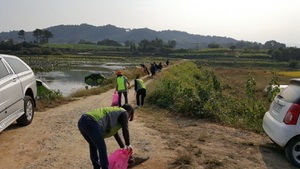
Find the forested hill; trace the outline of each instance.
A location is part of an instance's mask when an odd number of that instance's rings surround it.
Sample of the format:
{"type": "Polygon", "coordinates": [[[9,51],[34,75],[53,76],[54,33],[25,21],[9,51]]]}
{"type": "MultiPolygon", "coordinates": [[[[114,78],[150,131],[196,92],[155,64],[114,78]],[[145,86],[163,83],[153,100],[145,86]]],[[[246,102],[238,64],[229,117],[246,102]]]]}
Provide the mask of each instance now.
{"type": "MultiPolygon", "coordinates": [[[[38,29],[47,30],[51,32],[54,36],[48,41],[51,43],[77,43],[81,40],[97,43],[99,41],[106,39],[114,40],[120,43],[124,43],[126,41],[131,41],[135,43],[139,43],[142,39],[152,40],[156,38],[161,39],[165,42],[167,42],[170,40],[175,40],[177,44],[175,48],[200,48],[207,47],[208,44],[214,43],[222,45],[223,44],[234,43],[239,42],[232,38],[217,36],[207,36],[191,34],[185,32],[173,30],[157,31],[146,28],[136,29],[129,29],[121,28],[111,25],[100,26],[96,26],[85,24],[80,25],[62,25],[54,26],[47,28],[36,28],[38,29]]],[[[18,42],[22,41],[18,37],[18,33],[20,30],[5,32],[0,33],[0,41],[5,41],[12,38],[14,42],[18,42]]],[[[33,35],[33,30],[30,32],[25,32],[25,41],[30,42],[36,41],[33,35]]]]}

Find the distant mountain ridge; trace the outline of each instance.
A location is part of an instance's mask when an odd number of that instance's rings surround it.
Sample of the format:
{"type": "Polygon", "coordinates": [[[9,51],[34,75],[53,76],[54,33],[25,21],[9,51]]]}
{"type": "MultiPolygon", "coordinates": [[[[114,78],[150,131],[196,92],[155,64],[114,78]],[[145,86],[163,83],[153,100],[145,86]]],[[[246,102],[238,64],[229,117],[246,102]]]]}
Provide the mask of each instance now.
{"type": "MultiPolygon", "coordinates": [[[[132,41],[137,44],[142,40],[146,39],[150,41],[156,38],[161,39],[165,42],[167,42],[170,40],[175,40],[177,44],[175,48],[205,48],[208,44],[212,43],[221,44],[234,43],[239,42],[232,38],[217,36],[206,36],[200,35],[190,34],[186,32],[171,30],[157,31],[146,28],[134,29],[130,29],[120,28],[113,25],[97,26],[86,24],[79,25],[62,25],[54,26],[47,28],[42,29],[47,30],[53,33],[54,37],[49,39],[49,43],[77,43],[81,40],[97,43],[99,41],[106,39],[114,40],[122,44],[126,41],[132,41]]],[[[9,39],[13,39],[16,43],[20,41],[18,37],[18,31],[11,31],[9,32],[4,32],[0,33],[0,41],[4,41],[9,39]]],[[[32,42],[36,39],[32,36],[33,32],[25,32],[25,40],[28,42],[32,42]]]]}

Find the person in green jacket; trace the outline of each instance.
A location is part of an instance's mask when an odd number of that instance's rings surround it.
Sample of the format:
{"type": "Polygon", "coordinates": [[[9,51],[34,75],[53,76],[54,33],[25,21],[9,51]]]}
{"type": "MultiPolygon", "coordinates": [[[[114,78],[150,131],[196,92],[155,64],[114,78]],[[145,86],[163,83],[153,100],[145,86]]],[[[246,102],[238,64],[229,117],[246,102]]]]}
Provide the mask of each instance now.
{"type": "Polygon", "coordinates": [[[134,83],[136,98],[136,100],[137,108],[144,105],[144,100],[146,96],[146,85],[145,85],[143,80],[139,78],[139,75],[138,75],[135,80],[134,83]]]}
{"type": "Polygon", "coordinates": [[[123,72],[119,71],[117,73],[117,83],[116,87],[115,92],[118,92],[118,103],[120,108],[122,104],[121,105],[122,97],[122,93],[124,96],[125,104],[129,103],[128,102],[128,89],[130,86],[130,84],[127,77],[122,75],[122,73],[123,72]]]}
{"type": "Polygon", "coordinates": [[[130,145],[129,129],[128,125],[128,121],[132,121],[134,117],[134,111],[133,107],[129,104],[125,104],[121,107],[105,107],[92,110],[82,115],[78,122],[78,127],[80,132],[89,145],[90,157],[94,169],[100,169],[101,166],[104,169],[108,169],[109,165],[106,144],[104,139],[108,137],[114,136],[120,148],[125,148],[129,151],[132,151],[132,147],[130,145]],[[125,145],[123,142],[118,133],[118,129],[122,129],[122,133],[125,141],[125,145]]]}

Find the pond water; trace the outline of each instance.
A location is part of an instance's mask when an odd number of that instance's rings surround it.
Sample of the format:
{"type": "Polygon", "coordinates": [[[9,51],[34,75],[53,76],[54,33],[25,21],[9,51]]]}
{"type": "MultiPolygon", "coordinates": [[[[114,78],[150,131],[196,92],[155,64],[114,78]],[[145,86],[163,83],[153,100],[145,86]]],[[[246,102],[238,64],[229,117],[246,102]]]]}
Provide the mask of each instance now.
{"type": "Polygon", "coordinates": [[[52,90],[61,92],[63,96],[68,96],[72,93],[80,89],[85,89],[86,86],[91,87],[84,82],[85,77],[93,73],[100,73],[106,77],[110,77],[117,70],[123,69],[127,67],[137,66],[136,65],[131,63],[105,63],[97,66],[93,65],[81,65],[79,66],[75,69],[73,68],[69,70],[57,70],[49,72],[41,72],[35,73],[36,77],[36,78],[41,80],[51,88],[52,90]],[[93,67],[92,69],[90,68],[93,67]]]}

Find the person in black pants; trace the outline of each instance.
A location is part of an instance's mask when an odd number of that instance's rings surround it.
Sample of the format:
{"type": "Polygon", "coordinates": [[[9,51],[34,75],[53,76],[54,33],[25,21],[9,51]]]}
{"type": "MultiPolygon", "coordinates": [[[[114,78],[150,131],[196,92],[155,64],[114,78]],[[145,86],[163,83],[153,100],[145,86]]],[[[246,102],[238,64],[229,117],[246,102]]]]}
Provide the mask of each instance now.
{"type": "Polygon", "coordinates": [[[151,77],[155,77],[154,76],[156,72],[156,68],[153,62],[150,67],[151,75],[151,77]]]}
{"type": "Polygon", "coordinates": [[[144,105],[144,100],[146,96],[146,86],[143,80],[139,78],[139,75],[138,75],[135,80],[134,83],[135,88],[136,100],[137,108],[144,105]]]}
{"type": "Polygon", "coordinates": [[[119,71],[117,73],[117,83],[116,87],[115,92],[118,92],[118,104],[120,108],[121,106],[122,98],[122,94],[124,95],[125,103],[126,105],[128,102],[128,90],[130,86],[130,82],[129,82],[127,77],[122,75],[122,73],[123,72],[119,71]]]}
{"type": "Polygon", "coordinates": [[[129,126],[128,121],[132,121],[134,118],[134,111],[133,107],[129,104],[125,104],[121,107],[104,107],[92,110],[83,114],[78,122],[78,128],[80,132],[89,145],[90,155],[90,159],[92,163],[94,169],[100,169],[101,166],[104,169],[109,169],[109,164],[106,144],[104,139],[109,137],[114,136],[120,148],[126,148],[129,152],[133,150],[130,144],[129,130],[129,126]],[[122,134],[124,138],[125,145],[117,131],[122,129],[122,134]]]}

